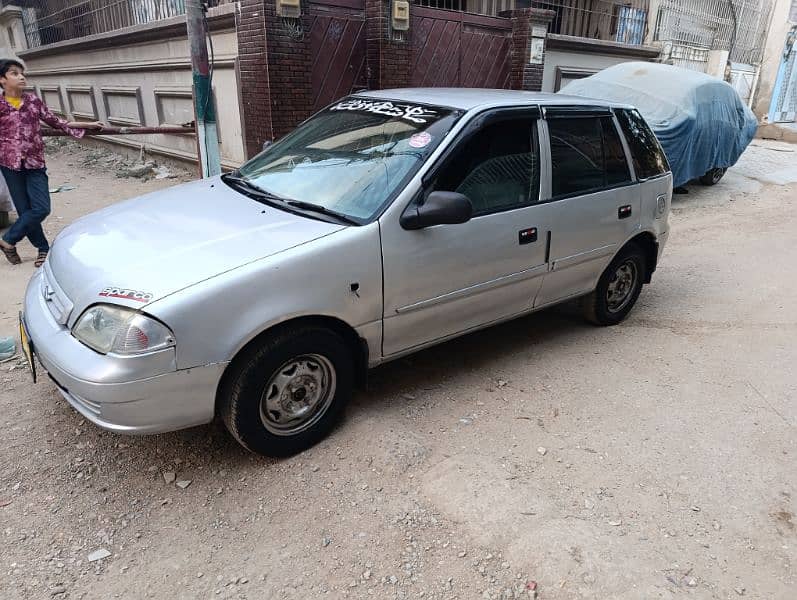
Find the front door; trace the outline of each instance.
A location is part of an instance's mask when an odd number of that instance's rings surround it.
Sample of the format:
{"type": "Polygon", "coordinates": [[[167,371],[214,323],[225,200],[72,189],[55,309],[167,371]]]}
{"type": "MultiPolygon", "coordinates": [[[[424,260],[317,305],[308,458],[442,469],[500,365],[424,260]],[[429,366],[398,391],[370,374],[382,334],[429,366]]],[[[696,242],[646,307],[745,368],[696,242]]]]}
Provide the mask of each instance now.
{"type": "Polygon", "coordinates": [[[540,166],[538,126],[535,110],[501,112],[475,118],[481,125],[471,125],[458,138],[438,169],[434,167],[418,199],[438,190],[459,192],[468,196],[473,206],[473,216],[469,222],[453,225],[440,225],[413,231],[402,230],[397,218],[386,218],[381,222],[384,278],[384,321],[383,354],[387,357],[529,310],[546,271],[546,234],[553,220],[554,207],[550,204],[536,204],[539,198],[540,166]]]}
{"type": "Polygon", "coordinates": [[[640,221],[640,197],[638,187],[633,183],[626,153],[612,113],[607,110],[581,113],[549,111],[546,121],[550,146],[552,198],[559,207],[551,235],[550,270],[535,305],[540,306],[589,292],[594,288],[601,273],[625,241],[638,229],[640,221]]]}

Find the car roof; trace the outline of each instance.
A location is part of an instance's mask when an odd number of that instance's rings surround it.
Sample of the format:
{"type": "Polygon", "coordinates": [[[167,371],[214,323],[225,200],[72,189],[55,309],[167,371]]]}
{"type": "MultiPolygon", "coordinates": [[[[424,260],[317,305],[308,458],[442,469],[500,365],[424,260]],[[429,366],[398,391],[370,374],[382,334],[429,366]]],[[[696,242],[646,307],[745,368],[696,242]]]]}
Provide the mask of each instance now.
{"type": "Polygon", "coordinates": [[[603,100],[559,94],[498,89],[462,88],[401,88],[358,92],[353,95],[360,97],[444,106],[457,109],[466,110],[482,107],[516,106],[520,104],[541,105],[592,106],[623,108],[631,108],[630,105],[603,100]]]}

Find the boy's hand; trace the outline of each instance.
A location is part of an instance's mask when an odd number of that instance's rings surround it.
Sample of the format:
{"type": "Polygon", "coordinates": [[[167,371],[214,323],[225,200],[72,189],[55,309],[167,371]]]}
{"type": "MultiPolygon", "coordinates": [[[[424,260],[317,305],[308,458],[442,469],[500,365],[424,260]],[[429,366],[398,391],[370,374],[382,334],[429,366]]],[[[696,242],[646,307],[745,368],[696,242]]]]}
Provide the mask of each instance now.
{"type": "Polygon", "coordinates": [[[90,130],[96,130],[101,129],[105,127],[105,123],[98,121],[94,122],[86,122],[79,125],[80,128],[90,130]]]}

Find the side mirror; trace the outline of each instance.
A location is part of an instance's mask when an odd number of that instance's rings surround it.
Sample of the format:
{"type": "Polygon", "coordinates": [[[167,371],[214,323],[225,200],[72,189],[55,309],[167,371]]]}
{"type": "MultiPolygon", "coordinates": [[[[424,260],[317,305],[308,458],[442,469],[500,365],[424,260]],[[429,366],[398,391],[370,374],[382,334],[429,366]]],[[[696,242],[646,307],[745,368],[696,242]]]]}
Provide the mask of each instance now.
{"type": "Polygon", "coordinates": [[[409,206],[400,219],[401,226],[406,230],[416,230],[435,225],[464,223],[470,220],[473,211],[471,201],[464,195],[456,192],[434,191],[428,196],[423,204],[414,204],[409,206]]]}

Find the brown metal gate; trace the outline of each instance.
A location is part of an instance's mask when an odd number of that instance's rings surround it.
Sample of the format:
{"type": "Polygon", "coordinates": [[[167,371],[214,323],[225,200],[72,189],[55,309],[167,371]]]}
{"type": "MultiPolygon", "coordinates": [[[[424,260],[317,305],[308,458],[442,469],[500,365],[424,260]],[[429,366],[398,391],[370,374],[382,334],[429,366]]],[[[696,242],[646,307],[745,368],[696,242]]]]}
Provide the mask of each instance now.
{"type": "Polygon", "coordinates": [[[511,27],[510,19],[413,6],[411,11],[412,65],[412,85],[419,87],[464,87],[509,88],[511,27]]]}
{"type": "Polygon", "coordinates": [[[313,94],[313,109],[317,110],[352,91],[366,87],[365,72],[366,45],[364,7],[364,0],[327,0],[323,2],[311,2],[309,13],[311,21],[309,31],[309,38],[312,61],[311,75],[313,94]]]}

